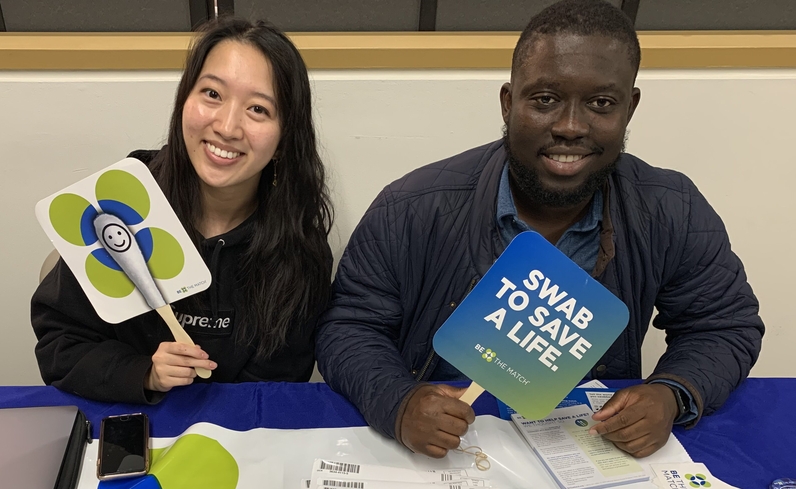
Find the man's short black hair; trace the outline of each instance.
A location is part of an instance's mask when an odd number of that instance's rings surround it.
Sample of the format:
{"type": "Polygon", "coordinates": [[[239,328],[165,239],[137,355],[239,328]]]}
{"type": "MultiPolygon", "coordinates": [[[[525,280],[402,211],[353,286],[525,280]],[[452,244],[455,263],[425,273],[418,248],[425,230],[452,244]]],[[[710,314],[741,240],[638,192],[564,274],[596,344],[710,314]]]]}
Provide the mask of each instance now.
{"type": "Polygon", "coordinates": [[[569,33],[583,36],[600,35],[620,41],[626,45],[635,72],[639,70],[641,55],[639,43],[632,21],[619,9],[604,0],[563,0],[548,7],[533,17],[523,31],[515,48],[512,60],[512,75],[523,62],[528,50],[539,35],[550,35],[560,33],[569,33]]]}

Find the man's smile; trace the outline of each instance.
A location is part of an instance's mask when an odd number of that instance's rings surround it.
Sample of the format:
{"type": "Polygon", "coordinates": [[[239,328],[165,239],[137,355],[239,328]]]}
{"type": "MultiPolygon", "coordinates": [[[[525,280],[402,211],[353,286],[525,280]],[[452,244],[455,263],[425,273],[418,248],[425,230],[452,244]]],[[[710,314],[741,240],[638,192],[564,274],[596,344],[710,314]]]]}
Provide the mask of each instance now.
{"type": "Polygon", "coordinates": [[[581,154],[567,154],[553,153],[551,154],[542,154],[541,159],[545,169],[549,173],[556,176],[569,177],[577,175],[583,171],[586,166],[593,162],[596,155],[595,153],[581,154]]]}

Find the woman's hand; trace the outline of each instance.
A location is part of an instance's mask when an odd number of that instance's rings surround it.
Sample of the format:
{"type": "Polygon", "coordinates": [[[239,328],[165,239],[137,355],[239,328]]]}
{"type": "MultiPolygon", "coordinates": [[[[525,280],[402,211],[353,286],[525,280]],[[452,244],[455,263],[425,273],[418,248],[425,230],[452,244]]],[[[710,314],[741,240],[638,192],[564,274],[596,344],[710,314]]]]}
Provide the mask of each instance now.
{"type": "Polygon", "coordinates": [[[191,385],[196,374],[194,367],[203,367],[213,371],[218,365],[209,359],[209,355],[197,345],[193,346],[174,342],[162,342],[152,357],[153,364],[145,381],[145,388],[153,391],[166,392],[177,386],[191,385]]]}

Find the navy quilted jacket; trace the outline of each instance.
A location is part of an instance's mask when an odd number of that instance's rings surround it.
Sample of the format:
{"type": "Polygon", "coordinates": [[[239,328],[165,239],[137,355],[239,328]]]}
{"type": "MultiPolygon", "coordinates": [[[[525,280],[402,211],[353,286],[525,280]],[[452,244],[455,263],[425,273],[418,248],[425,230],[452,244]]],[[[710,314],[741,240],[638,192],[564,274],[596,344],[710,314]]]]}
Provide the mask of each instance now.
{"type": "MultiPolygon", "coordinates": [[[[330,307],[322,318],[316,345],[319,369],[328,384],[358,406],[368,423],[383,434],[395,438],[395,424],[403,398],[433,371],[439,359],[432,349],[432,336],[504,249],[495,222],[498,183],[506,155],[500,140],[414,171],[386,187],[372,204],[354,232],[338,267],[330,307]]],[[[614,252],[597,279],[626,304],[630,312],[629,325],[591,372],[594,378],[641,378],[641,346],[655,307],[659,312],[652,325],[666,330],[668,347],[650,378],[668,378],[680,382],[693,394],[702,415],[717,409],[748,374],[759,354],[764,327],[758,312],[758,306],[739,258],[732,252],[723,222],[690,180],[678,172],[656,168],[624,153],[609,181],[608,199],[614,252]]]]}

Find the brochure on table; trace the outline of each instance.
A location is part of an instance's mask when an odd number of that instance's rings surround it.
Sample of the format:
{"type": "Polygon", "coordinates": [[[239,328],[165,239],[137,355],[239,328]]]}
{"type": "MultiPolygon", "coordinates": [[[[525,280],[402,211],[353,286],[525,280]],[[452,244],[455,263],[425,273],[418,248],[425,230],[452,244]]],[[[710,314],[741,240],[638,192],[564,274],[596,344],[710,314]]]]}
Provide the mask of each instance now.
{"type": "Polygon", "coordinates": [[[118,323],[153,309],[145,298],[145,294],[159,296],[165,305],[207,289],[211,280],[210,272],[147,167],[137,159],[127,158],[68,187],[40,201],[36,206],[37,219],[58,252],[69,267],[100,317],[110,323],[118,323]],[[132,280],[122,269],[122,259],[136,257],[141,264],[141,278],[132,280]],[[134,282],[152,285],[149,291],[136,286],[134,282]]]}
{"type": "Polygon", "coordinates": [[[629,315],[626,305],[536,232],[524,232],[517,236],[489,270],[436,333],[433,342],[435,351],[465,375],[528,419],[541,419],[547,416],[558,404],[584,377],[626,327],[629,315]]]}
{"type": "Polygon", "coordinates": [[[544,466],[553,476],[559,487],[575,489],[622,486],[634,487],[649,480],[661,489],[696,487],[735,488],[714,477],[704,464],[679,460],[681,455],[687,455],[673,433],[664,447],[654,455],[643,459],[636,459],[617,449],[614,445],[598,436],[589,435],[588,431],[595,423],[590,416],[602,408],[617,391],[596,380],[591,380],[572,390],[559,404],[550,416],[540,421],[528,421],[508,406],[498,400],[500,419],[510,419],[544,466]],[[668,463],[658,463],[662,459],[666,459],[668,463]]]}
{"type": "Polygon", "coordinates": [[[550,416],[542,420],[528,420],[517,414],[512,415],[512,419],[540,459],[562,489],[596,489],[649,480],[649,476],[636,459],[616,447],[613,443],[598,435],[589,434],[589,429],[599,423],[591,419],[594,412],[587,404],[576,404],[571,406],[555,409],[550,416]]]}

